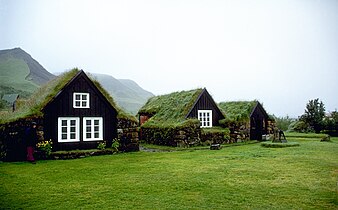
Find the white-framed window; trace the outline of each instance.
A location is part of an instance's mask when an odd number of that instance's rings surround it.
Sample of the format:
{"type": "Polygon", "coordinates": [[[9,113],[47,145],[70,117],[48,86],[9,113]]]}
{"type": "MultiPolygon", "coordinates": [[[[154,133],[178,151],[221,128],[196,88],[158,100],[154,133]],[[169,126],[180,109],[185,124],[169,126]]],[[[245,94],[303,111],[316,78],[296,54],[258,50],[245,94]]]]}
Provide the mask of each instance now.
{"type": "Polygon", "coordinates": [[[90,97],[89,93],[82,93],[74,92],[73,95],[73,108],[89,108],[90,101],[90,97]]]}
{"type": "Polygon", "coordinates": [[[86,141],[92,141],[103,140],[103,118],[101,117],[84,117],[83,120],[83,140],[86,141]]]}
{"type": "Polygon", "coordinates": [[[198,110],[198,118],[200,122],[200,127],[212,127],[212,110],[198,110]]]}
{"type": "Polygon", "coordinates": [[[79,128],[80,122],[79,124],[80,119],[77,117],[59,117],[58,120],[58,142],[75,142],[80,141],[80,126],[79,128]]]}

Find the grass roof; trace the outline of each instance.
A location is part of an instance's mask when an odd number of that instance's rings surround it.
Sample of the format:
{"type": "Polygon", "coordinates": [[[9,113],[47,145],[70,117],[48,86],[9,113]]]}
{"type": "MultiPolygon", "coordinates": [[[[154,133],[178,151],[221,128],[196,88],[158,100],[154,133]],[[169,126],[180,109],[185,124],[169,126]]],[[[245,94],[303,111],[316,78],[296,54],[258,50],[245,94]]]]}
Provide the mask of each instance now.
{"type": "Polygon", "coordinates": [[[143,114],[154,115],[143,125],[145,126],[156,125],[160,126],[171,125],[179,125],[183,124],[187,120],[186,116],[203,90],[204,89],[194,89],[194,90],[175,92],[169,94],[151,97],[146,104],[139,110],[139,114],[143,114]]]}
{"type": "Polygon", "coordinates": [[[231,121],[249,121],[250,119],[250,115],[256,105],[258,101],[232,101],[230,102],[222,102],[218,104],[221,110],[224,114],[225,115],[225,119],[231,121]]]}
{"type": "MultiPolygon", "coordinates": [[[[1,114],[1,118],[0,123],[10,122],[25,118],[36,118],[43,117],[43,108],[56,97],[65,86],[78,74],[80,70],[75,68],[67,72],[66,72],[45,84],[32,94],[32,96],[26,100],[18,100],[17,105],[17,110],[14,112],[9,112],[1,114]]],[[[112,106],[118,111],[118,118],[127,118],[136,121],[136,118],[130,115],[125,112],[119,107],[118,107],[113,99],[109,94],[100,84],[100,83],[92,79],[91,79],[95,85],[103,94],[107,99],[112,106]]]]}

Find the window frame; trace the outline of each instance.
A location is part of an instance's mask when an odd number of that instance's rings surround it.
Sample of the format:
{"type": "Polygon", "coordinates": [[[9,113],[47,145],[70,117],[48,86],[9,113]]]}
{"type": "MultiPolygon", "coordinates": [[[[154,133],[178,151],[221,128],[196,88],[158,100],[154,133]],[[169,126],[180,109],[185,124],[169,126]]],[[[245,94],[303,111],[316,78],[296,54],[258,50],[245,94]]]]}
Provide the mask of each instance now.
{"type": "Polygon", "coordinates": [[[103,141],[103,117],[83,117],[83,141],[103,141]],[[91,120],[91,129],[90,134],[91,132],[91,138],[87,138],[87,120],[91,120]],[[95,120],[99,120],[98,129],[99,138],[95,138],[95,126],[94,124],[95,120]]]}
{"type": "Polygon", "coordinates": [[[198,119],[200,122],[200,127],[203,128],[211,128],[213,126],[212,123],[213,120],[212,115],[212,110],[198,110],[198,119]],[[209,116],[205,116],[206,118],[208,117],[208,120],[204,120],[203,115],[201,118],[201,113],[202,115],[205,114],[209,114],[209,116]]]}
{"type": "Polygon", "coordinates": [[[58,117],[58,142],[62,143],[65,142],[79,142],[80,140],[80,118],[78,117],[58,117]],[[63,120],[67,120],[67,139],[62,139],[62,135],[65,134],[62,132],[62,128],[65,126],[62,126],[62,122],[63,120]],[[75,120],[75,139],[71,139],[70,137],[71,133],[72,133],[70,127],[71,129],[71,125],[70,121],[73,120],[75,120]]]}
{"type": "Polygon", "coordinates": [[[73,108],[90,108],[90,94],[88,93],[78,92],[74,92],[73,95],[73,108]],[[80,105],[78,106],[76,106],[76,102],[80,102],[80,105]],[[82,106],[83,101],[84,102],[86,102],[86,106],[82,106]],[[86,100],[83,100],[82,97],[85,96],[87,97],[86,100]],[[81,99],[76,99],[76,95],[77,97],[79,94],[80,98],[81,99]]]}

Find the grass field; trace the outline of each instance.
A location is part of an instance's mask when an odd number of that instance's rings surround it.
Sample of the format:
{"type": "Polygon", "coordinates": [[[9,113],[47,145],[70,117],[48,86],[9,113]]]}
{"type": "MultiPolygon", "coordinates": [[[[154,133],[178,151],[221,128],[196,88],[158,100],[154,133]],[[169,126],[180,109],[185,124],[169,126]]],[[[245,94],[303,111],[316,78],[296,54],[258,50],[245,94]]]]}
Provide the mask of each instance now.
{"type": "Polygon", "coordinates": [[[27,209],[175,209],[338,209],[338,138],[332,138],[332,142],[320,142],[320,138],[302,136],[289,138],[288,140],[298,142],[301,146],[284,148],[263,148],[260,143],[229,147],[224,147],[220,150],[209,150],[205,149],[168,152],[141,152],[91,157],[73,160],[56,160],[40,161],[35,165],[24,162],[10,163],[0,163],[0,208],[27,209]]]}

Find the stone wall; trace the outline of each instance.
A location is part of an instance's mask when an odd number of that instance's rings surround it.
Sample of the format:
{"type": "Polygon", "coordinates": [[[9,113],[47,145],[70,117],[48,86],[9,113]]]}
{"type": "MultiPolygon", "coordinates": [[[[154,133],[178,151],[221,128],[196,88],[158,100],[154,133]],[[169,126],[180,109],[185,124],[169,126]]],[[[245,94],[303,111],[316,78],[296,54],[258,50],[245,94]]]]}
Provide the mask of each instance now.
{"type": "Polygon", "coordinates": [[[118,132],[118,138],[120,141],[120,150],[123,151],[128,152],[135,151],[139,151],[139,132],[138,123],[139,122],[128,119],[118,119],[118,126],[117,124],[118,132]]]}
{"type": "MultiPolygon", "coordinates": [[[[43,122],[43,118],[28,118],[0,125],[0,160],[9,161],[22,161],[26,159],[26,149],[24,137],[25,132],[26,128],[30,127],[33,121],[37,123],[38,141],[44,141],[43,122]]],[[[124,119],[124,120],[118,119],[118,138],[120,141],[120,150],[128,152],[131,151],[139,151],[139,144],[138,133],[139,131],[138,126],[138,122],[133,121],[124,119]]]]}
{"type": "Polygon", "coordinates": [[[248,141],[250,138],[250,123],[248,122],[241,122],[243,123],[233,124],[229,125],[230,134],[230,138],[228,142],[228,143],[232,143],[248,141]]]}
{"type": "Polygon", "coordinates": [[[26,145],[24,137],[25,135],[25,130],[30,126],[33,121],[37,123],[37,128],[39,141],[43,141],[43,132],[42,119],[36,118],[28,118],[0,125],[0,160],[7,161],[21,161],[26,159],[26,145]]]}

